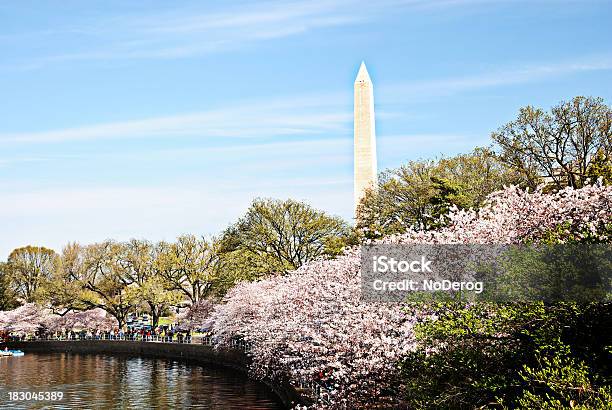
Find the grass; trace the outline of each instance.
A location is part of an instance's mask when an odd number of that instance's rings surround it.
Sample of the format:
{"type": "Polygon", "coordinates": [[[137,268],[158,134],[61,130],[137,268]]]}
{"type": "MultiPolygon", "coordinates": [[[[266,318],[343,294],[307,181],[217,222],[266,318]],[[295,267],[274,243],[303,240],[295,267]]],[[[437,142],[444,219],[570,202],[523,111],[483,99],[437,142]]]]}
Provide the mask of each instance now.
{"type": "Polygon", "coordinates": [[[159,325],[168,325],[173,324],[173,322],[172,318],[168,317],[160,317],[159,320],[159,325]]]}

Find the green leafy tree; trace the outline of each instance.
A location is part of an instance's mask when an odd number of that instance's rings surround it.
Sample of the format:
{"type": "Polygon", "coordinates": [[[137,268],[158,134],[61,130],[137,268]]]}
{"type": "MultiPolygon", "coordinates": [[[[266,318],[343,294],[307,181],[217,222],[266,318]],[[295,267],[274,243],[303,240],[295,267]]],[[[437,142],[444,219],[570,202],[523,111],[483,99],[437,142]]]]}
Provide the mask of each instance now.
{"type": "Polygon", "coordinates": [[[161,255],[157,252],[159,248],[154,247],[150,242],[141,240],[132,240],[121,245],[121,250],[120,261],[125,267],[131,286],[141,302],[147,309],[151,315],[152,325],[155,329],[159,323],[159,318],[173,305],[179,304],[183,298],[177,290],[172,288],[172,284],[165,280],[158,269],[157,259],[161,255]]]}
{"type": "Polygon", "coordinates": [[[53,250],[44,247],[30,246],[26,246],[12,251],[8,258],[6,269],[8,276],[10,285],[18,299],[25,303],[35,302],[37,291],[41,285],[47,281],[53,274],[57,270],[59,261],[58,255],[53,250]]]}
{"type": "Polygon", "coordinates": [[[219,272],[214,285],[213,293],[217,296],[222,296],[233,286],[237,283],[243,281],[252,281],[260,279],[268,275],[270,271],[270,267],[275,265],[275,261],[269,256],[256,254],[241,248],[231,250],[223,249],[220,255],[220,264],[219,272]]]}
{"type": "Polygon", "coordinates": [[[191,235],[185,235],[178,238],[176,242],[171,244],[162,242],[156,245],[153,269],[162,278],[168,290],[177,291],[192,305],[205,298],[212,290],[213,285],[218,276],[221,264],[218,249],[218,244],[215,239],[209,240],[191,235]]]}
{"type": "Polygon", "coordinates": [[[431,181],[436,165],[435,161],[412,161],[398,169],[386,170],[380,174],[378,186],[374,189],[368,189],[364,197],[358,207],[357,228],[364,231],[367,237],[380,237],[384,235],[403,232],[411,226],[416,226],[427,230],[430,224],[430,200],[435,194],[435,189],[431,181]]]}
{"type": "Polygon", "coordinates": [[[16,299],[12,288],[10,285],[10,277],[9,279],[7,264],[3,262],[0,262],[0,310],[10,310],[16,307],[18,304],[16,299]]]}
{"type": "Polygon", "coordinates": [[[492,139],[498,144],[501,160],[524,177],[532,188],[545,181],[552,189],[560,189],[566,186],[581,188],[600,171],[592,166],[600,154],[609,159],[612,151],[612,109],[600,98],[576,97],[570,101],[562,102],[547,112],[541,109],[528,106],[520,109],[517,119],[503,126],[492,134],[492,139]]]}
{"type": "Polygon", "coordinates": [[[452,181],[446,178],[434,177],[430,179],[435,190],[435,194],[428,201],[431,206],[430,217],[431,221],[430,226],[435,229],[444,225],[444,218],[453,206],[464,208],[470,207],[471,203],[469,199],[459,183],[452,181]]]}
{"type": "Polygon", "coordinates": [[[304,203],[292,200],[255,199],[246,214],[224,232],[221,241],[223,252],[231,252],[240,251],[240,257],[255,260],[255,265],[267,273],[285,273],[323,255],[332,253],[337,250],[338,244],[333,242],[331,238],[348,238],[351,234],[349,227],[342,219],[328,215],[311,207],[304,203]]]}
{"type": "Polygon", "coordinates": [[[83,291],[79,295],[83,304],[89,308],[102,308],[115,318],[120,329],[125,325],[129,312],[141,303],[137,289],[132,283],[130,267],[121,258],[122,250],[120,244],[112,241],[105,242],[89,245],[83,249],[83,265],[81,270],[75,273],[83,291]]]}
{"type": "Polygon", "coordinates": [[[56,314],[63,316],[71,311],[85,310],[88,306],[84,301],[84,291],[81,280],[84,267],[84,251],[82,246],[77,243],[70,243],[63,248],[59,259],[59,263],[56,269],[49,278],[44,281],[37,291],[37,299],[56,314]]]}
{"type": "Polygon", "coordinates": [[[168,289],[167,285],[160,276],[152,276],[138,284],[137,295],[146,305],[151,316],[152,325],[154,328],[158,326],[160,317],[173,306],[180,304],[183,300],[182,295],[177,291],[168,289]]]}
{"type": "Polygon", "coordinates": [[[606,154],[603,149],[600,149],[590,163],[587,172],[586,176],[592,183],[597,181],[601,179],[601,182],[605,185],[612,185],[612,154],[610,153],[606,154]]]}
{"type": "Polygon", "coordinates": [[[477,207],[483,203],[487,195],[508,185],[525,183],[525,179],[498,160],[494,152],[487,148],[477,148],[472,152],[438,160],[412,161],[397,169],[388,170],[380,174],[378,187],[368,191],[358,208],[357,228],[370,238],[376,238],[386,235],[401,233],[411,227],[417,229],[432,229],[444,224],[443,217],[453,205],[462,208],[477,207]]]}

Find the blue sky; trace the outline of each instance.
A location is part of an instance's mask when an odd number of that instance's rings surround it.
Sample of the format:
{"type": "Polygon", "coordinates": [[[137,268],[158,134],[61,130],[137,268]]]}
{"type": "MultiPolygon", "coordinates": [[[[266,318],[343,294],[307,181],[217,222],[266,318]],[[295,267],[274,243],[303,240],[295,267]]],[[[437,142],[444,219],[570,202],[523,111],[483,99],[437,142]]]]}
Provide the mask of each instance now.
{"type": "Polygon", "coordinates": [[[133,237],[168,241],[182,233],[214,235],[241,215],[254,197],[296,198],[350,220],[352,209],[352,85],[361,60],[365,60],[375,87],[379,169],[398,166],[407,160],[468,152],[475,146],[489,144],[489,133],[515,117],[519,107],[530,104],[546,108],[577,95],[600,96],[612,102],[612,2],[600,0],[390,0],[194,1],[174,2],[147,0],[137,1],[0,1],[0,260],[16,247],[34,243],[59,250],[67,241],[91,242],[111,238],[123,240],[133,237]]]}

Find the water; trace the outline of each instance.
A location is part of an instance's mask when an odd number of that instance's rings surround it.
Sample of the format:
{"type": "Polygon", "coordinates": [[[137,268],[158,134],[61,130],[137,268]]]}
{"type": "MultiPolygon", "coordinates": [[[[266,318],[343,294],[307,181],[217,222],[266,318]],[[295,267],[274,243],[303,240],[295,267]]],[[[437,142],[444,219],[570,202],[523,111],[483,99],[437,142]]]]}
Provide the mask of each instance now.
{"type": "Polygon", "coordinates": [[[278,409],[282,408],[270,391],[264,386],[247,378],[243,374],[227,369],[197,365],[179,361],[134,357],[61,353],[39,354],[26,352],[24,357],[0,358],[0,409],[109,409],[113,408],[130,409],[163,408],[218,409],[278,409]],[[10,401],[9,392],[63,392],[62,401],[42,400],[10,401]]]}

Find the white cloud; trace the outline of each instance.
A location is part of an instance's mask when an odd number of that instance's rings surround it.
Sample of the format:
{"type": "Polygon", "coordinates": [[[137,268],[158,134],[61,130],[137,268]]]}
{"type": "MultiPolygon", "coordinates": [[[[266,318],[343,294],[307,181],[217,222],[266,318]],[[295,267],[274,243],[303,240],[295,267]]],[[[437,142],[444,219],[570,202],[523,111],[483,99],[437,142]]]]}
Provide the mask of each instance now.
{"type": "Polygon", "coordinates": [[[312,135],[334,132],[343,132],[350,128],[351,114],[333,104],[338,102],[337,96],[324,94],[317,97],[311,96],[295,98],[248,102],[222,109],[193,113],[118,122],[105,123],[79,127],[37,132],[8,133],[0,134],[0,142],[55,142],[120,138],[205,137],[220,137],[243,138],[312,135]],[[321,104],[314,109],[317,100],[321,104]]]}
{"type": "Polygon", "coordinates": [[[566,62],[526,64],[503,69],[495,68],[476,74],[393,85],[381,87],[381,92],[386,96],[400,96],[404,99],[417,99],[436,97],[455,94],[465,91],[477,89],[498,87],[533,82],[585,72],[607,70],[612,70],[612,56],[608,55],[590,56],[575,57],[572,61],[566,62]]]}
{"type": "Polygon", "coordinates": [[[180,8],[172,4],[168,11],[160,13],[141,12],[111,18],[82,21],[80,26],[59,27],[53,30],[42,30],[37,32],[21,33],[0,37],[0,41],[14,42],[16,37],[40,37],[50,44],[51,53],[34,61],[13,63],[3,67],[21,70],[40,68],[49,63],[68,61],[135,59],[168,59],[183,58],[250,47],[255,43],[288,37],[324,28],[344,26],[376,20],[385,15],[407,11],[440,10],[503,2],[505,0],[380,0],[369,2],[361,0],[282,0],[262,2],[224,2],[221,10],[213,10],[201,3],[196,7],[180,8]],[[80,39],[86,39],[87,49],[70,41],[75,36],[80,39]]]}
{"type": "MultiPolygon", "coordinates": [[[[174,115],[38,132],[0,133],[0,142],[54,142],[116,138],[221,137],[232,138],[284,137],[350,134],[352,114],[347,109],[350,95],[338,92],[279,98],[260,101],[244,101],[229,107],[209,111],[174,115]]],[[[461,93],[465,91],[527,83],[584,72],[612,69],[612,56],[601,56],[576,58],[571,62],[529,64],[501,70],[497,68],[476,74],[408,83],[377,86],[379,103],[407,103],[461,93]]],[[[395,114],[381,112],[380,118],[384,114],[391,117],[395,114]]]]}

